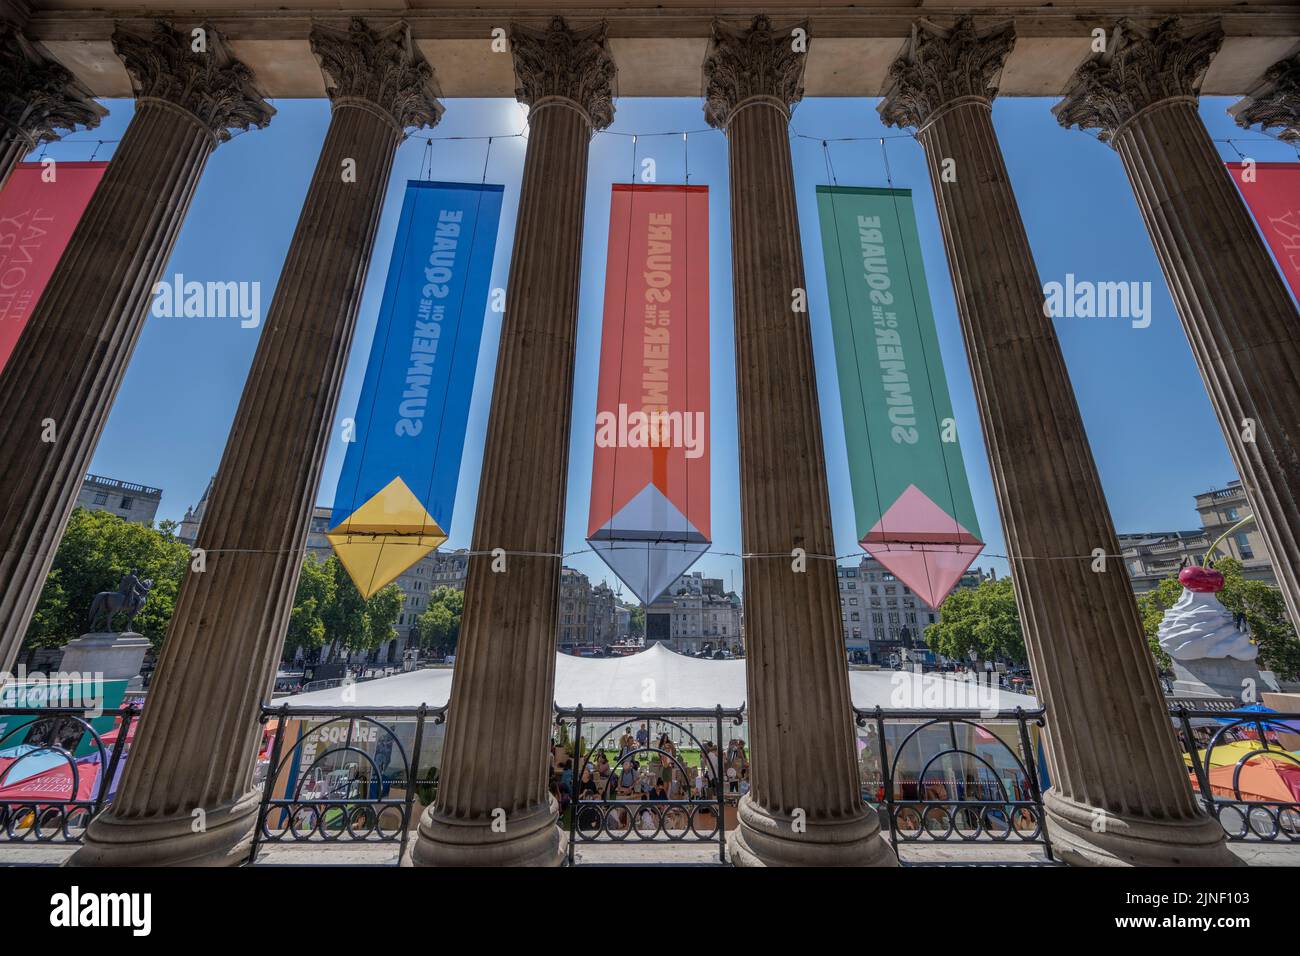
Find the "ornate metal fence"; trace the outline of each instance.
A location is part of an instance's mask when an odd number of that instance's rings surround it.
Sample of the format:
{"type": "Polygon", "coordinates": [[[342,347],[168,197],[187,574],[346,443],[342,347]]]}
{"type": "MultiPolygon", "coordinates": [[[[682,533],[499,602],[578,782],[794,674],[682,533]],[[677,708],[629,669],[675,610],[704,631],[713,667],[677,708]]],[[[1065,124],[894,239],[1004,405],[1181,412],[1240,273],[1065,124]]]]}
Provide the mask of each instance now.
{"type": "Polygon", "coordinates": [[[35,844],[80,844],[89,821],[104,808],[116,784],[118,773],[132,726],[140,710],[128,706],[99,715],[81,708],[3,708],[0,712],[6,726],[16,718],[17,724],[0,735],[0,842],[29,842],[35,844]],[[92,724],[101,717],[116,717],[114,728],[101,734],[92,724]]]}
{"type": "Polygon", "coordinates": [[[875,733],[859,748],[865,799],[879,807],[896,854],[901,843],[929,842],[1040,844],[1049,860],[1053,858],[1029,726],[1044,727],[1044,711],[1017,709],[992,712],[973,710],[889,710],[878,708],[854,711],[857,725],[875,733]],[[1014,746],[1004,738],[1014,729],[1014,746]]]}
{"type": "Polygon", "coordinates": [[[587,709],[582,706],[556,709],[557,724],[572,720],[574,749],[565,819],[569,830],[568,863],[575,864],[577,843],[640,843],[645,845],[717,842],[719,862],[726,863],[726,812],[729,796],[721,765],[724,721],[739,727],[744,719],[743,708],[731,709],[587,709]],[[719,755],[714,762],[703,756],[699,765],[706,785],[702,793],[693,792],[691,772],[675,747],[663,749],[654,742],[654,733],[671,729],[683,742],[684,747],[706,754],[705,743],[692,728],[696,722],[711,722],[719,755]],[[623,768],[641,760],[656,761],[679,775],[684,787],[678,795],[656,800],[635,791],[639,779],[623,780],[623,768]],[[603,751],[620,751],[614,735],[620,727],[645,725],[649,740],[619,754],[605,779],[584,790],[584,774],[603,751]],[[588,745],[583,732],[605,724],[610,726],[588,745]]]}
{"type": "Polygon", "coordinates": [[[269,843],[317,844],[397,843],[399,864],[406,847],[417,790],[427,789],[430,803],[436,786],[436,769],[422,782],[420,758],[427,725],[444,723],[446,707],[413,707],[262,707],[261,720],[277,719],[259,813],[249,859],[255,863],[260,846],[269,843]],[[414,720],[414,740],[408,752],[391,722],[414,720]],[[316,720],[313,725],[299,724],[297,739],[287,740],[291,724],[316,720]]]}
{"type": "Polygon", "coordinates": [[[1234,842],[1300,841],[1300,801],[1294,795],[1300,792],[1300,757],[1269,738],[1281,733],[1300,735],[1300,714],[1211,709],[1190,709],[1182,705],[1173,712],[1180,723],[1195,784],[1206,811],[1221,824],[1227,840],[1234,842]],[[1216,767],[1214,757],[1216,747],[1223,756],[1226,748],[1246,739],[1257,745],[1251,749],[1236,748],[1216,767]],[[1203,750],[1199,745],[1194,723],[1218,725],[1206,741],[1203,750]],[[1266,778],[1258,782],[1245,780],[1246,773],[1266,778]],[[1268,794],[1257,792],[1267,787],[1275,792],[1268,794]]]}

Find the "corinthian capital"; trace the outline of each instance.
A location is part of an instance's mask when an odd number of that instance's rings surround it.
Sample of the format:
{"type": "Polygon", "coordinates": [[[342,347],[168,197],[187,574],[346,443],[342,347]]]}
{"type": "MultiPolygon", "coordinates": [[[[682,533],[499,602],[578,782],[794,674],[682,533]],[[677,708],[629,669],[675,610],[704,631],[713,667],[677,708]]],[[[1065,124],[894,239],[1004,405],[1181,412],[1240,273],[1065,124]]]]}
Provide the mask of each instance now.
{"type": "Polygon", "coordinates": [[[1280,128],[1279,139],[1300,144],[1300,55],[1274,64],[1266,71],[1262,79],[1248,91],[1247,96],[1229,109],[1237,124],[1245,129],[1258,125],[1264,130],[1280,128]]]}
{"type": "Polygon", "coordinates": [[[49,59],[11,23],[0,23],[0,92],[0,125],[10,127],[32,147],[59,139],[59,130],[71,130],[79,126],[95,128],[107,111],[95,101],[93,93],[74,78],[69,71],[49,59]]]}
{"type": "Polygon", "coordinates": [[[787,111],[802,98],[808,34],[807,22],[803,22],[787,31],[774,31],[768,18],[761,15],[754,18],[749,28],[740,28],[715,20],[709,52],[704,65],[706,87],[705,119],[711,126],[724,129],[739,105],[747,100],[759,97],[777,101],[787,111]],[[796,36],[794,30],[803,30],[802,37],[796,36]]]}
{"type": "Polygon", "coordinates": [[[432,68],[415,47],[406,23],[400,22],[380,31],[372,30],[362,18],[353,18],[346,30],[318,24],[313,26],[310,36],[311,47],[325,75],[328,95],[334,104],[358,99],[375,107],[391,118],[398,129],[434,127],[445,109],[439,101],[432,68]]]}
{"type": "Polygon", "coordinates": [[[1166,100],[1197,97],[1204,73],[1223,42],[1223,33],[1217,21],[1205,21],[1185,28],[1177,17],[1168,18],[1154,28],[1143,27],[1126,18],[1119,20],[1103,52],[1094,54],[1077,68],[1068,84],[1062,101],[1052,109],[1062,126],[1099,130],[1098,139],[1110,143],[1120,128],[1145,108],[1166,100]]]}
{"type": "Polygon", "coordinates": [[[971,17],[963,17],[950,29],[925,20],[914,21],[908,44],[889,69],[889,85],[877,109],[884,124],[897,127],[922,127],[938,109],[959,98],[976,97],[990,101],[997,96],[996,79],[1015,42],[1014,24],[1010,21],[979,29],[971,17]]]}
{"type": "Polygon", "coordinates": [[[131,79],[136,98],[162,100],[189,112],[212,133],[217,142],[228,141],[231,129],[265,128],[275,112],[256,87],[251,69],[230,55],[218,33],[208,25],[200,28],[200,34],[178,32],[167,21],[157,20],[147,32],[137,32],[118,25],[113,32],[112,42],[131,79]]]}
{"type": "Polygon", "coordinates": [[[604,129],[612,123],[614,112],[612,99],[616,68],[606,42],[606,27],[603,22],[585,30],[571,30],[562,18],[555,16],[546,30],[533,30],[517,24],[511,24],[510,37],[516,81],[516,98],[530,106],[547,97],[559,97],[573,101],[586,112],[594,130],[604,129]]]}

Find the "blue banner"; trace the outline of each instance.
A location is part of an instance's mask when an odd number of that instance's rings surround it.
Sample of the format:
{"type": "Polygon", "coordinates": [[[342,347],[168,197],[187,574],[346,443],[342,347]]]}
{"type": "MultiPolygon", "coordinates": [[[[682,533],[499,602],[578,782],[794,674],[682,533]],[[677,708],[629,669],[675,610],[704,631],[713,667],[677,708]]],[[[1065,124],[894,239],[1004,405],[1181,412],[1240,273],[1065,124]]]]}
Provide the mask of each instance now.
{"type": "Polygon", "coordinates": [[[328,537],[364,597],[369,597],[446,540],[452,518],[474,378],[485,315],[503,194],[503,186],[409,181],[407,187],[378,321],[355,418],[355,427],[337,485],[328,537]]]}

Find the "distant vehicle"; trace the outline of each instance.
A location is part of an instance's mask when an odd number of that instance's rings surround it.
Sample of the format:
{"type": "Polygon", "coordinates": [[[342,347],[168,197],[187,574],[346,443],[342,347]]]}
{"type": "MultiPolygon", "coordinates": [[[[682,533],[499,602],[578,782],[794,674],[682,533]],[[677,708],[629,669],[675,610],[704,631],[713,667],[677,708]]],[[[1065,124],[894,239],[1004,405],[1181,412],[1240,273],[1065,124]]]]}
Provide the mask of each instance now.
{"type": "Polygon", "coordinates": [[[454,664],[457,655],[451,654],[444,657],[443,663],[448,664],[454,664]]]}

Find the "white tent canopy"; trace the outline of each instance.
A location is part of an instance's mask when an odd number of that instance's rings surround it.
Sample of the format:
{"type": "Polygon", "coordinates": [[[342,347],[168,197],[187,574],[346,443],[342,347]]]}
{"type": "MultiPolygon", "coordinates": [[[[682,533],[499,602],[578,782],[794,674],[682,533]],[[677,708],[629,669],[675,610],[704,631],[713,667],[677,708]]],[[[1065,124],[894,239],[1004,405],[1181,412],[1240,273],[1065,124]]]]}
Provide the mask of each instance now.
{"type": "MultiPolygon", "coordinates": [[[[646,650],[630,656],[611,658],[585,658],[556,654],[555,702],[562,707],[583,706],[588,709],[647,708],[672,710],[740,707],[746,700],[745,660],[702,660],[680,655],[657,643],[646,650]]],[[[1017,707],[1034,709],[1041,705],[1034,697],[951,678],[907,672],[849,670],[852,703],[859,708],[1012,710],[1017,707]]],[[[353,684],[345,702],[343,686],[276,699],[275,704],[296,707],[392,707],[443,706],[449,699],[453,672],[451,668],[434,668],[353,684]]]]}

